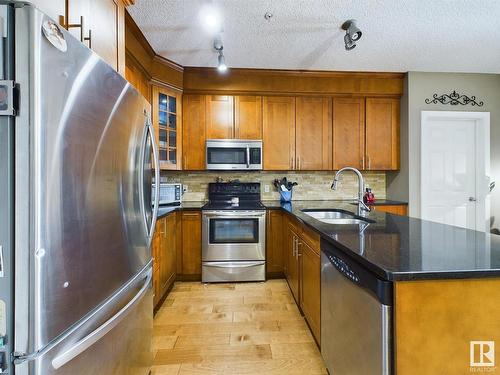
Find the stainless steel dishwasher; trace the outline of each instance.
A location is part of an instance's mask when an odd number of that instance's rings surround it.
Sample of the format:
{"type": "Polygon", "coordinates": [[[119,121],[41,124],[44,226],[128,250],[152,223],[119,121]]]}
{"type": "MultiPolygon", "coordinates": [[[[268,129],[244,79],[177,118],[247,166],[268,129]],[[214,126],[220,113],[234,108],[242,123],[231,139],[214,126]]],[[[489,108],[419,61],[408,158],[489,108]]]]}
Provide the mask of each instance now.
{"type": "Polygon", "coordinates": [[[322,239],[321,244],[322,251],[321,256],[321,352],[327,368],[331,375],[392,375],[392,310],[393,300],[392,283],[381,279],[348,256],[343,252],[322,239]]]}

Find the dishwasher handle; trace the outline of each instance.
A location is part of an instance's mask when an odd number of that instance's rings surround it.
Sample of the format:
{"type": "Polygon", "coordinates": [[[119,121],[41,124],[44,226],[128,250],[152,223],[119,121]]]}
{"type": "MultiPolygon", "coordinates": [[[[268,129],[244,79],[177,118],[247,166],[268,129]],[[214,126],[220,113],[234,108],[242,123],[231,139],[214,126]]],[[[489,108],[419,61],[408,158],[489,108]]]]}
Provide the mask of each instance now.
{"type": "Polygon", "coordinates": [[[378,299],[381,304],[388,306],[393,306],[393,283],[390,281],[382,279],[349,256],[347,254],[330,243],[322,239],[321,242],[321,250],[333,267],[343,276],[351,282],[369,291],[378,299]]]}

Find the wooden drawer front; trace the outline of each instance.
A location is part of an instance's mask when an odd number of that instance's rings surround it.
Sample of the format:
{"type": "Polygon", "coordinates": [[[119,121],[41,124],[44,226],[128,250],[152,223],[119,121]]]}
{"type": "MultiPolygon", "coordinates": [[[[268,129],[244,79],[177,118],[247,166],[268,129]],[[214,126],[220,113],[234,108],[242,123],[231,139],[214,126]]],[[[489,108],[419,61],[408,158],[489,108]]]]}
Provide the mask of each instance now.
{"type": "Polygon", "coordinates": [[[311,229],[308,228],[303,225],[302,224],[302,229],[301,236],[302,240],[308,244],[315,253],[319,255],[320,253],[320,236],[315,232],[311,229]]]}

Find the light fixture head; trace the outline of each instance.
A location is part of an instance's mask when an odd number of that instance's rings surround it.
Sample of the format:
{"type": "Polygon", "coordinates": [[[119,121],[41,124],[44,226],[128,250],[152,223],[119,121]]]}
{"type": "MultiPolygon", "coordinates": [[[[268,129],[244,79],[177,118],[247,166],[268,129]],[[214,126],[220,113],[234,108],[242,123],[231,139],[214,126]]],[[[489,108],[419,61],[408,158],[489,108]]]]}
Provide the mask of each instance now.
{"type": "Polygon", "coordinates": [[[342,24],[341,28],[346,31],[346,35],[344,37],[345,46],[346,50],[351,50],[355,48],[356,46],[356,41],[360,40],[362,33],[360,29],[356,26],[356,21],[352,19],[347,21],[342,24]]]}
{"type": "Polygon", "coordinates": [[[352,39],[348,33],[346,33],[345,37],[344,35],[345,49],[349,51],[350,50],[354,49],[356,46],[356,44],[352,39]]]}
{"type": "Polygon", "coordinates": [[[218,64],[217,68],[219,72],[226,72],[228,68],[225,62],[225,58],[223,54],[222,49],[219,53],[218,58],[218,64]]]}
{"type": "Polygon", "coordinates": [[[222,51],[223,49],[223,44],[221,36],[221,34],[217,34],[214,39],[213,46],[213,48],[217,51],[222,51]]]}

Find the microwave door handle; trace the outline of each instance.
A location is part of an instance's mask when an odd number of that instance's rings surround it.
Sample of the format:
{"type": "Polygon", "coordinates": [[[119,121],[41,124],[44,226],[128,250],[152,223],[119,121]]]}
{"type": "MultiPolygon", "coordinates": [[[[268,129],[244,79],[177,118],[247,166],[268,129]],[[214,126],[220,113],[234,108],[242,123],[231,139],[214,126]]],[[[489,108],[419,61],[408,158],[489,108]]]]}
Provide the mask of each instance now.
{"type": "Polygon", "coordinates": [[[248,145],[246,148],[246,154],[247,164],[247,168],[250,168],[250,148],[248,145]]]}

